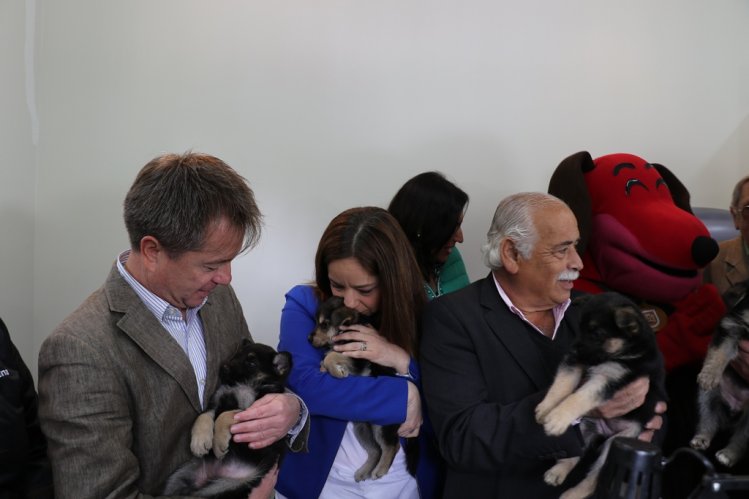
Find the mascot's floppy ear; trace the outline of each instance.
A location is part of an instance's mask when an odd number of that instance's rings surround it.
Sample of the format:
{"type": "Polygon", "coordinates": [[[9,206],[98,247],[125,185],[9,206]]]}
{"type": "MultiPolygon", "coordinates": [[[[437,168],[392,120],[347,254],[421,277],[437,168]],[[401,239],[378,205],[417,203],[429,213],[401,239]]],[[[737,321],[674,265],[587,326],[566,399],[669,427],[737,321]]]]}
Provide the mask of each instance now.
{"type": "Polygon", "coordinates": [[[655,163],[651,163],[652,165],[665,181],[668,187],[674,202],[677,206],[688,213],[693,214],[690,202],[690,196],[689,192],[686,188],[674,174],[663,165],[655,163]]]}
{"type": "Polygon", "coordinates": [[[581,151],[568,157],[561,162],[552,175],[548,189],[548,193],[554,195],[567,203],[576,217],[580,234],[580,241],[577,248],[577,252],[581,255],[585,252],[590,235],[592,220],[592,210],[589,192],[584,179],[584,174],[594,169],[595,165],[591,156],[587,151],[581,151]]]}

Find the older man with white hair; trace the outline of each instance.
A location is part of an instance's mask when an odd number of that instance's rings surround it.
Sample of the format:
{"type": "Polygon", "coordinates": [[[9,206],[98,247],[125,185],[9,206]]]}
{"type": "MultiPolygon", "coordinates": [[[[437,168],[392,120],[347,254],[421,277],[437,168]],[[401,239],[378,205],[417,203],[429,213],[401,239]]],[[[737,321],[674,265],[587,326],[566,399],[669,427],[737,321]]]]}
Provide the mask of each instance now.
{"type": "MultiPolygon", "coordinates": [[[[545,193],[521,193],[507,197],[499,203],[482,249],[485,264],[492,270],[487,277],[461,290],[432,301],[424,315],[421,354],[425,404],[435,428],[440,450],[448,466],[444,497],[531,497],[535,499],[558,497],[561,491],[544,483],[543,474],[558,458],[580,455],[583,443],[578,428],[572,427],[560,437],[548,437],[534,418],[534,410],[553,380],[557,366],[578,333],[578,310],[569,301],[574,282],[584,264],[576,250],[579,233],[575,216],[563,201],[545,193]]],[[[649,386],[648,379],[642,378],[617,393],[612,401],[598,408],[600,417],[613,417],[625,414],[642,403],[649,386]]],[[[657,416],[648,426],[659,427],[662,420],[657,416]]]]}

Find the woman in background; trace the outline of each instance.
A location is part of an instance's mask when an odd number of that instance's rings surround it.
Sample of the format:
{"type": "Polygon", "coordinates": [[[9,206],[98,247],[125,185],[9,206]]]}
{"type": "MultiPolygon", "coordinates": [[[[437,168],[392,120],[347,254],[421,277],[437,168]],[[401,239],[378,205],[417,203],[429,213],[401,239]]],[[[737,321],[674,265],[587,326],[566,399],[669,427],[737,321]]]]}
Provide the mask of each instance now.
{"type": "Polygon", "coordinates": [[[289,351],[294,358],[289,387],[304,400],[312,417],[307,453],[296,453],[285,456],[276,488],[280,496],[290,499],[311,498],[336,499],[349,497],[421,499],[436,497],[434,463],[428,459],[419,459],[416,479],[407,472],[403,444],[387,474],[379,479],[356,482],[353,475],[366,459],[366,452],[355,436],[352,422],[365,421],[380,425],[399,424],[399,437],[418,437],[422,422],[421,399],[418,391],[420,372],[416,361],[418,323],[426,298],[420,273],[409,244],[397,221],[384,209],[372,207],[348,209],[333,219],[322,235],[315,258],[315,284],[296,286],[288,292],[282,313],[279,351],[289,351]],[[368,318],[371,325],[353,325],[338,338],[349,343],[337,345],[334,349],[352,358],[361,358],[394,369],[398,376],[361,377],[353,376],[339,379],[319,370],[324,351],[309,344],[308,337],[316,325],[316,315],[319,304],[331,296],[342,297],[346,305],[368,318]]]}
{"type": "Polygon", "coordinates": [[[457,290],[469,284],[469,279],[461,256],[455,245],[464,241],[461,226],[469,198],[467,194],[448,180],[440,172],[426,172],[413,177],[404,184],[392,199],[388,210],[399,222],[411,244],[423,278],[425,290],[429,299],[457,290]]]}

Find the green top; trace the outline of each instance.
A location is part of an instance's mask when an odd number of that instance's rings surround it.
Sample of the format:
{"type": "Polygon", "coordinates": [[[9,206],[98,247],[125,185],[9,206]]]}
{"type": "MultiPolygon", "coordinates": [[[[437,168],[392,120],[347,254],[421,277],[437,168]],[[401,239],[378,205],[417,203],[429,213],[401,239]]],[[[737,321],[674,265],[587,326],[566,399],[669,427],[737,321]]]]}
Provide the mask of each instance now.
{"type": "Polygon", "coordinates": [[[429,301],[438,296],[460,289],[470,284],[470,280],[467,274],[465,266],[457,247],[454,247],[445,263],[437,270],[437,288],[436,293],[425,281],[424,285],[429,301]]]}

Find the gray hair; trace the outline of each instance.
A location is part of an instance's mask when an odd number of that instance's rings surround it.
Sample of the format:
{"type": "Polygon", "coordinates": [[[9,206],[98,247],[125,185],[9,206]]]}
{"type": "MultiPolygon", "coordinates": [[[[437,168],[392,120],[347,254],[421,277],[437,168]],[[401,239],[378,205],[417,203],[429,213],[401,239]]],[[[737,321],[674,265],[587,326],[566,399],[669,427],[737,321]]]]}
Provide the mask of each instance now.
{"type": "Polygon", "coordinates": [[[493,217],[487,236],[486,241],[481,248],[484,264],[492,270],[496,270],[503,267],[500,254],[500,247],[503,240],[510,239],[515,245],[522,258],[528,259],[531,254],[538,239],[538,234],[533,219],[533,214],[540,208],[555,204],[566,205],[563,201],[553,195],[537,192],[524,192],[511,195],[503,199],[498,205],[493,217]]]}
{"type": "Polygon", "coordinates": [[[741,191],[743,187],[749,180],[749,176],[745,176],[740,180],[738,182],[735,186],[732,193],[731,203],[730,207],[734,208],[740,211],[740,207],[738,205],[740,199],[741,191]]]}

